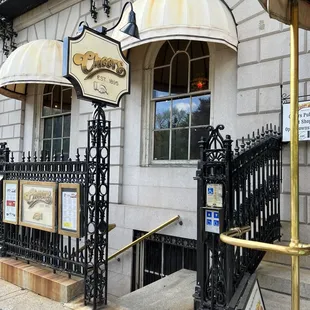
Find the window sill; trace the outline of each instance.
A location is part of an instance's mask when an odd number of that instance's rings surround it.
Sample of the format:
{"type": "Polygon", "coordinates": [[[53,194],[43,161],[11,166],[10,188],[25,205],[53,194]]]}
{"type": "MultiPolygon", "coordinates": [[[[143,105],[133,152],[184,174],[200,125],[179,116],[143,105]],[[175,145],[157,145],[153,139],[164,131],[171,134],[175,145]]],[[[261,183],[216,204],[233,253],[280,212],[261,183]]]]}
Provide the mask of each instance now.
{"type": "Polygon", "coordinates": [[[155,167],[153,168],[162,167],[188,167],[192,168],[197,166],[198,160],[198,159],[196,160],[156,160],[150,161],[152,162],[147,165],[143,165],[143,167],[155,167]]]}

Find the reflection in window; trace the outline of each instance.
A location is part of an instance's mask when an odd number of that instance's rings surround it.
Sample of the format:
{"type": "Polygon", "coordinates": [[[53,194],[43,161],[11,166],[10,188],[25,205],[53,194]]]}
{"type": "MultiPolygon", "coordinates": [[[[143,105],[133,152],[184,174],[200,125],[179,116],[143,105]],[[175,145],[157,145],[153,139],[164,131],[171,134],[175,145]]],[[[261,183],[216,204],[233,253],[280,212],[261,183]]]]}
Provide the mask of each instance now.
{"type": "Polygon", "coordinates": [[[60,160],[61,153],[63,152],[64,158],[65,160],[69,158],[70,135],[71,119],[71,104],[72,90],[73,89],[55,85],[46,85],[44,89],[42,113],[43,129],[43,135],[42,144],[44,156],[48,156],[51,160],[55,156],[56,160],[60,160]]]}
{"type": "Polygon", "coordinates": [[[199,158],[199,151],[198,142],[202,136],[206,136],[206,129],[210,121],[210,104],[211,98],[209,82],[209,52],[207,43],[195,41],[174,40],[165,42],[158,54],[155,64],[153,79],[154,129],[154,134],[153,138],[154,148],[153,158],[156,160],[186,160],[199,158]]]}

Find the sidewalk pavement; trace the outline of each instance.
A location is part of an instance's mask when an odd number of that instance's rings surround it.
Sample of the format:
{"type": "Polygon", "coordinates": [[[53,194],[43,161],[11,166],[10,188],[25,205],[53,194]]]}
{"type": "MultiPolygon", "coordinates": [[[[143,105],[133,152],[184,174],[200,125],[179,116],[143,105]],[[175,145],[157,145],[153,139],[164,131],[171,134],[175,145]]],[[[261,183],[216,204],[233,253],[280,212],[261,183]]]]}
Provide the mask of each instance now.
{"type": "MultiPolygon", "coordinates": [[[[21,288],[10,283],[0,279],[0,310],[92,310],[92,307],[84,306],[83,297],[77,299],[71,302],[65,304],[57,302],[47,298],[41,296],[32,292],[21,288]]],[[[108,307],[103,308],[106,310],[118,310],[122,309],[109,303],[108,307]]]]}

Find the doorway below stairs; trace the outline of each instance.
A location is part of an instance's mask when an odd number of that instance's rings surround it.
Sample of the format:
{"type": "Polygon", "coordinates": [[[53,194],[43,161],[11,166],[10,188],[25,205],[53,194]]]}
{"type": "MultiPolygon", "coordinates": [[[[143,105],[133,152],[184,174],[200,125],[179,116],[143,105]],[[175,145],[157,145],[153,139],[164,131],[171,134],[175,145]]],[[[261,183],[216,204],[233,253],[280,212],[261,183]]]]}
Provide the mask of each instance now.
{"type": "MultiPolygon", "coordinates": [[[[196,240],[177,237],[159,234],[155,234],[133,247],[133,260],[132,285],[131,290],[134,291],[154,282],[182,269],[186,269],[196,271],[196,240]]],[[[145,234],[145,232],[139,231],[134,231],[134,241],[145,234]]]]}

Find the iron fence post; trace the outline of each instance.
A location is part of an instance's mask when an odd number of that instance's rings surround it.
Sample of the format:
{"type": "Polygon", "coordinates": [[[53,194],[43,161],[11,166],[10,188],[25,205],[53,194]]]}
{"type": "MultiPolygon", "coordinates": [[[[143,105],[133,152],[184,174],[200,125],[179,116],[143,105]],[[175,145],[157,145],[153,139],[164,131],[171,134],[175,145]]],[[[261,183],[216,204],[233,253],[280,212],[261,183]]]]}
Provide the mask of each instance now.
{"type": "MultiPolygon", "coordinates": [[[[234,207],[233,202],[232,174],[232,166],[231,168],[232,160],[232,143],[231,136],[227,135],[224,141],[225,154],[226,168],[225,200],[224,204],[226,221],[225,222],[224,231],[226,231],[233,227],[234,227],[233,222],[233,211],[234,207]]],[[[234,258],[233,253],[234,249],[233,246],[225,245],[225,267],[226,289],[226,303],[228,304],[232,297],[234,292],[233,289],[234,258]]]]}
{"type": "Polygon", "coordinates": [[[206,160],[205,151],[206,146],[206,142],[203,138],[199,141],[200,155],[200,159],[198,163],[198,168],[196,172],[196,179],[198,183],[197,188],[197,278],[194,297],[194,310],[200,309],[204,302],[206,295],[206,249],[205,242],[204,219],[204,215],[203,217],[205,202],[205,191],[204,170],[205,169],[204,165],[206,160]]]}
{"type": "Polygon", "coordinates": [[[2,175],[2,179],[0,183],[0,247],[1,245],[0,253],[0,257],[5,257],[7,248],[6,245],[6,241],[7,229],[6,224],[2,222],[3,214],[3,202],[4,204],[3,197],[3,181],[5,178],[5,163],[9,161],[9,155],[10,151],[8,147],[6,145],[8,144],[5,142],[1,143],[0,144],[0,174],[2,175]]]}
{"type": "Polygon", "coordinates": [[[107,268],[108,258],[107,254],[108,248],[108,222],[109,192],[110,138],[110,122],[106,120],[104,109],[104,103],[94,102],[95,110],[93,114],[93,120],[89,121],[88,128],[87,167],[88,172],[87,177],[87,182],[86,199],[87,203],[85,215],[86,227],[86,232],[85,243],[86,247],[85,260],[85,304],[92,303],[93,309],[97,309],[97,305],[107,304],[107,281],[108,273],[107,268]]]}

